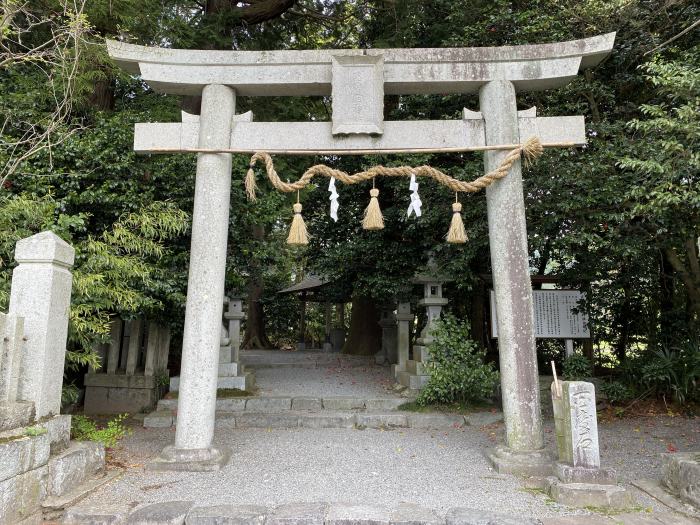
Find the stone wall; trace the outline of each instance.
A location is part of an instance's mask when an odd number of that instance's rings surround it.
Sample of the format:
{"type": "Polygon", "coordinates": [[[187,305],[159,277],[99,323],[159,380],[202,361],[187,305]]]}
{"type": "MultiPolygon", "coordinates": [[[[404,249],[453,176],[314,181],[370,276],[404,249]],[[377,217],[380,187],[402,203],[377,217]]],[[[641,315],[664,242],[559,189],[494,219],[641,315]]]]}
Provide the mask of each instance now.
{"type": "Polygon", "coordinates": [[[105,477],[105,453],[102,444],[70,442],[71,416],[60,415],[61,396],[72,283],[71,267],[74,255],[73,248],[51,232],[43,232],[17,242],[15,257],[18,264],[13,273],[9,313],[0,313],[0,525],[16,523],[41,523],[47,511],[64,508],[78,500],[85,492],[105,477]]]}
{"type": "Polygon", "coordinates": [[[96,348],[102,358],[100,367],[89,371],[84,378],[86,390],[84,408],[86,414],[109,414],[146,412],[153,408],[164,392],[168,382],[168,359],[170,343],[170,329],[152,321],[147,323],[141,320],[124,321],[116,316],[111,323],[111,342],[96,348]]]}

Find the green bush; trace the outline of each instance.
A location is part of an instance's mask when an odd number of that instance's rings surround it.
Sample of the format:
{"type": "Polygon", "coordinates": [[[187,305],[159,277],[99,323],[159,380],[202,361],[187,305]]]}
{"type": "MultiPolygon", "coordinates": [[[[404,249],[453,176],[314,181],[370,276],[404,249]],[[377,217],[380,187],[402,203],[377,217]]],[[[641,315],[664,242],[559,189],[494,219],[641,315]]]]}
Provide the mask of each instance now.
{"type": "Polygon", "coordinates": [[[573,354],[565,358],[563,364],[563,378],[566,380],[579,381],[591,377],[593,374],[593,370],[592,365],[589,359],[581,354],[573,354]]]}
{"type": "Polygon", "coordinates": [[[684,345],[671,349],[661,348],[650,351],[644,357],[640,358],[641,364],[639,378],[641,387],[652,391],[657,395],[673,397],[679,403],[698,400],[700,396],[698,385],[700,381],[700,343],[696,341],[689,341],[684,345]]]}
{"type": "Polygon", "coordinates": [[[616,380],[606,382],[600,385],[600,392],[605,395],[607,399],[610,403],[614,404],[630,400],[634,394],[632,389],[625,384],[616,380]]]}
{"type": "Polygon", "coordinates": [[[485,400],[492,396],[498,380],[498,373],[491,364],[485,362],[485,352],[478,349],[476,343],[470,339],[468,325],[449,315],[436,322],[432,334],[434,340],[429,346],[431,360],[426,366],[429,376],[429,381],[417,399],[419,405],[485,400]]]}
{"type": "Polygon", "coordinates": [[[131,430],[122,423],[128,416],[128,414],[121,414],[107,422],[105,426],[99,428],[95,421],[85,416],[79,415],[72,416],[71,433],[72,439],[83,441],[93,441],[103,443],[106,448],[113,448],[119,440],[130,434],[131,430]]]}

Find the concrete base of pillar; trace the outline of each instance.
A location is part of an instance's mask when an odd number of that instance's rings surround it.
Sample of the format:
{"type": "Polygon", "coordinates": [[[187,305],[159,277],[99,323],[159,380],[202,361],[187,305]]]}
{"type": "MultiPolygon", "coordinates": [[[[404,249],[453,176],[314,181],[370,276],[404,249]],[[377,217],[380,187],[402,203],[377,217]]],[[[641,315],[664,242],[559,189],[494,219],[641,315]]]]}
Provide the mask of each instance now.
{"type": "Polygon", "coordinates": [[[157,471],[187,471],[194,472],[217,471],[224,467],[228,462],[231,456],[231,450],[224,447],[218,448],[210,447],[203,449],[181,449],[173,446],[169,446],[164,448],[160,455],[154,460],[146,465],[146,470],[157,471]]]}
{"type": "Polygon", "coordinates": [[[567,506],[583,508],[586,507],[597,507],[619,509],[629,508],[635,504],[633,497],[621,486],[614,484],[576,483],[565,483],[554,477],[549,477],[547,480],[549,496],[559,503],[567,506]]]}
{"type": "Polygon", "coordinates": [[[323,345],[323,352],[328,353],[334,352],[333,351],[333,346],[331,342],[325,342],[323,345]]]}
{"type": "Polygon", "coordinates": [[[488,456],[496,471],[502,474],[512,474],[522,476],[529,476],[544,477],[551,476],[553,467],[553,458],[551,453],[545,449],[530,451],[514,451],[508,447],[504,446],[496,446],[488,455],[488,456]]]}

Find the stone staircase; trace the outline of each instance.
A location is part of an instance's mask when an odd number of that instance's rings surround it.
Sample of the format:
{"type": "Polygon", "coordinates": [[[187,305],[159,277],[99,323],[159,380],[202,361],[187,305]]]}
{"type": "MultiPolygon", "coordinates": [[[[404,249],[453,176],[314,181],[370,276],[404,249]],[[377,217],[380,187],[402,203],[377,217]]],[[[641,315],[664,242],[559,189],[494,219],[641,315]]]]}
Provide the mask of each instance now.
{"type": "MultiPolygon", "coordinates": [[[[241,397],[216,399],[217,425],[232,428],[426,428],[439,429],[465,425],[482,425],[502,420],[501,412],[479,412],[465,415],[437,412],[411,412],[398,409],[409,400],[398,398],[308,397],[280,397],[241,397]]],[[[144,428],[167,428],[177,424],[177,399],[163,399],[158,404],[157,410],[144,418],[144,428]]]]}
{"type": "Polygon", "coordinates": [[[64,509],[75,504],[97,487],[115,478],[121,471],[105,472],[105,448],[99,443],[70,441],[70,416],[62,415],[51,417],[33,425],[28,424],[33,420],[33,411],[13,410],[13,416],[6,421],[6,425],[19,425],[14,428],[0,427],[0,523],[39,523],[45,519],[52,519],[60,515],[64,509]]]}

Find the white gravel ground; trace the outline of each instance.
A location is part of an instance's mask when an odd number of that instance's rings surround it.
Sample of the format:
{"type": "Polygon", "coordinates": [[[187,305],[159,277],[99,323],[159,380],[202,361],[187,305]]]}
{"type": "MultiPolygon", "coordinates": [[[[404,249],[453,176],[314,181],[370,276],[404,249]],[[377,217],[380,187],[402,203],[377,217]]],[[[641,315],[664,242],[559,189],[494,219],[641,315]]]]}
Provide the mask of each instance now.
{"type": "Polygon", "coordinates": [[[397,397],[391,391],[394,381],[389,366],[377,366],[372,358],[332,353],[276,351],[256,351],[241,351],[242,362],[255,371],[256,385],[261,396],[309,396],[320,397],[345,396],[367,398],[378,398],[397,397]]]}
{"type": "MultiPolygon", "coordinates": [[[[143,465],[164,447],[174,442],[174,429],[143,429],[138,421],[132,421],[134,432],[113,453],[114,459],[127,467],[126,475],[89,496],[85,503],[162,502],[172,500],[194,500],[198,505],[217,504],[260,504],[269,506],[291,502],[348,502],[382,505],[392,509],[401,502],[419,504],[443,514],[451,507],[462,506],[502,512],[518,516],[541,517],[587,512],[560,507],[543,494],[522,489],[521,481],[516,477],[497,474],[491,469],[483,453],[504,438],[503,424],[438,431],[410,429],[392,431],[343,429],[233,429],[223,419],[216,427],[215,443],[233,450],[232,460],[222,471],[213,473],[161,473],[144,471],[143,465]]],[[[389,367],[370,366],[369,359],[307,352],[264,352],[243,352],[243,360],[254,366],[261,395],[302,396],[394,397],[389,367]]],[[[619,477],[638,500],[641,507],[664,511],[661,505],[629,485],[629,481],[644,478],[658,479],[660,474],[660,452],[700,450],[700,425],[698,420],[680,417],[656,416],[599,423],[602,465],[617,468],[619,477]]],[[[545,422],[545,438],[553,451],[553,422],[545,422]]]]}
{"type": "Polygon", "coordinates": [[[255,369],[256,385],[261,396],[311,396],[318,397],[347,396],[365,398],[384,398],[399,397],[390,390],[394,383],[389,367],[371,366],[356,367],[352,366],[346,366],[342,362],[316,367],[264,368],[255,369]]]}
{"type": "MultiPolygon", "coordinates": [[[[483,453],[504,434],[502,423],[488,427],[455,429],[444,431],[402,430],[288,429],[229,429],[224,426],[217,427],[216,443],[233,449],[233,458],[228,466],[216,473],[157,473],[145,471],[141,465],[174,439],[174,430],[136,428],[115,453],[115,458],[129,466],[123,477],[91,495],[86,502],[153,502],[173,500],[195,500],[199,505],[229,503],[273,505],[288,502],[347,501],[395,507],[400,502],[416,503],[443,513],[450,507],[463,506],[500,511],[516,515],[539,517],[585,512],[560,507],[541,494],[523,490],[517,477],[493,473],[483,453]]],[[[657,478],[659,474],[658,453],[667,450],[670,442],[677,450],[697,449],[700,432],[697,420],[662,417],[652,420],[629,420],[600,425],[603,464],[616,467],[623,481],[644,477],[657,478]]],[[[663,510],[660,505],[628,485],[642,507],[663,510]]],[[[551,441],[550,421],[547,425],[547,439],[551,441]]]]}

